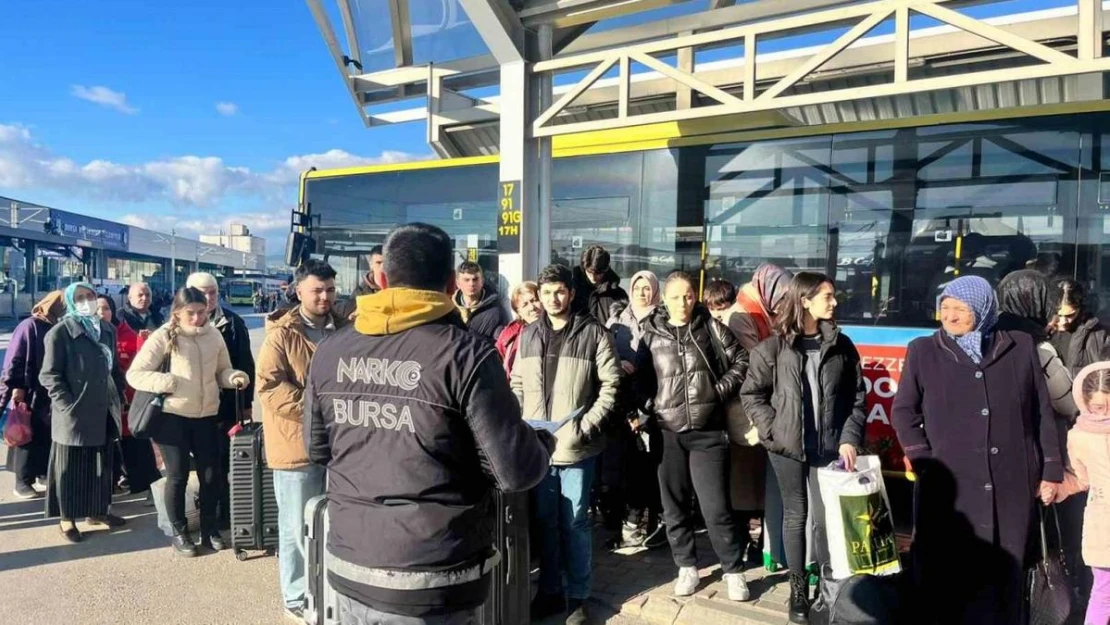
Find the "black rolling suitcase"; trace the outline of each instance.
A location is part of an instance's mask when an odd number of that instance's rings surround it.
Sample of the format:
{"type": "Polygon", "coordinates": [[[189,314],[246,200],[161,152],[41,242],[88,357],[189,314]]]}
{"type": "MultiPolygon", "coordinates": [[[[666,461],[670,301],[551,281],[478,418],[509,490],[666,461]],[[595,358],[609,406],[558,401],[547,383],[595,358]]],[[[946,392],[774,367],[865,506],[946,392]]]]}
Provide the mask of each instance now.
{"type": "Polygon", "coordinates": [[[321,495],[310,499],[306,504],[304,514],[304,538],[306,565],[306,601],[304,617],[306,625],[338,625],[340,621],[337,600],[338,596],[327,579],[327,567],[329,556],[326,549],[326,541],[328,530],[327,495],[321,495]]]}
{"type": "Polygon", "coordinates": [[[493,568],[490,592],[485,604],[479,610],[477,622],[481,625],[527,625],[530,621],[530,601],[531,593],[530,576],[529,513],[529,492],[507,493],[496,491],[494,495],[494,504],[496,509],[495,540],[494,547],[499,550],[501,557],[499,563],[493,568]]]}
{"type": "Polygon", "coordinates": [[[243,420],[240,393],[236,392],[236,403],[238,425],[230,435],[230,466],[229,470],[231,541],[237,559],[246,560],[248,551],[264,550],[272,556],[278,545],[278,510],[271,471],[266,463],[262,428],[262,424],[243,420]]]}

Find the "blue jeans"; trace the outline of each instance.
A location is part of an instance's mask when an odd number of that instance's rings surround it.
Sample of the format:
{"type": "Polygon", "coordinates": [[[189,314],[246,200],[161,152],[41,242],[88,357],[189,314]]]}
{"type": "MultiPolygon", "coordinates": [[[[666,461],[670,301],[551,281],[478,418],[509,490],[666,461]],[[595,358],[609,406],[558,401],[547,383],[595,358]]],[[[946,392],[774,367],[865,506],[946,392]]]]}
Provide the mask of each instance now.
{"type": "Polygon", "coordinates": [[[573,465],[550,467],[548,474],[536,489],[536,512],[541,550],[541,571],[539,585],[540,592],[551,595],[563,595],[562,576],[566,576],[566,596],[572,599],[589,599],[592,561],[592,531],[588,513],[591,487],[595,470],[595,459],[591,458],[573,465]]]}
{"type": "Polygon", "coordinates": [[[304,543],[304,508],[308,500],[325,492],[325,470],[322,466],[311,465],[299,469],[287,470],[273,470],[274,489],[279,510],[279,576],[284,605],[288,608],[303,607],[306,589],[304,543]]]}

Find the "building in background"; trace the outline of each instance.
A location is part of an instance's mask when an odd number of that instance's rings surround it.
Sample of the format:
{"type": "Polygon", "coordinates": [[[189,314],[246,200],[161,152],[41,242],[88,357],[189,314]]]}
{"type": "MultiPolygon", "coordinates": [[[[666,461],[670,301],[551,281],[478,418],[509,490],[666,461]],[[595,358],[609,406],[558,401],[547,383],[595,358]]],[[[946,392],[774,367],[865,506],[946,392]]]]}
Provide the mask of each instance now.
{"type": "Polygon", "coordinates": [[[247,269],[258,270],[266,270],[266,244],[265,239],[251,235],[248,226],[241,224],[231,224],[228,233],[221,232],[214,235],[200,235],[200,243],[222,246],[249,256],[244,263],[247,269]]]}

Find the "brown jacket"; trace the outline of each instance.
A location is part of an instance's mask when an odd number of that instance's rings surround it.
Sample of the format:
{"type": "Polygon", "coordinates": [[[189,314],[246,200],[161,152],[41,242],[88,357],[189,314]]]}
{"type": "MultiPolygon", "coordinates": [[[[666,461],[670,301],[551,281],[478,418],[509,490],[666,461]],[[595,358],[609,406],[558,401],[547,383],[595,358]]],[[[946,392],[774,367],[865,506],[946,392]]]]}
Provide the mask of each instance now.
{"type": "MultiPolygon", "coordinates": [[[[309,466],[309,458],[304,445],[303,428],[303,401],[304,383],[316,346],[305,334],[305,323],[298,308],[275,311],[266,319],[266,335],[258,356],[256,367],[256,379],[257,397],[263,408],[263,429],[267,461],[271,469],[288,470],[309,466]]],[[[344,319],[336,317],[337,327],[343,323],[344,319]]]]}

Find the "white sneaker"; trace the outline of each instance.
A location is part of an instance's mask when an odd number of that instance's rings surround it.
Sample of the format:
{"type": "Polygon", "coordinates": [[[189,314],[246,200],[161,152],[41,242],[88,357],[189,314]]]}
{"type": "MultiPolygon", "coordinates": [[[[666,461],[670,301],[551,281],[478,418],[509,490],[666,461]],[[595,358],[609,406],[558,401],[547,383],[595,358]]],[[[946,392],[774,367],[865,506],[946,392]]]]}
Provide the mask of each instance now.
{"type": "Polygon", "coordinates": [[[697,567],[680,567],[674,590],[674,595],[681,597],[692,596],[696,591],[700,581],[697,567]]]}
{"type": "Polygon", "coordinates": [[[728,592],[728,596],[731,601],[743,602],[750,600],[750,592],[745,579],[742,573],[724,574],[724,580],[726,584],[728,592]]]}

